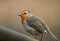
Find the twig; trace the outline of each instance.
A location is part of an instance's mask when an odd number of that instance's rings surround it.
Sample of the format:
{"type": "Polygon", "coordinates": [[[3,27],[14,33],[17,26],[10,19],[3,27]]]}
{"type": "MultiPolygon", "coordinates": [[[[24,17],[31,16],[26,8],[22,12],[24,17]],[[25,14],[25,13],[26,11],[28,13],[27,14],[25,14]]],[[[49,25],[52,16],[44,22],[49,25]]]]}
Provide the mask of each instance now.
{"type": "Polygon", "coordinates": [[[39,41],[35,39],[28,36],[21,33],[19,33],[13,30],[7,28],[3,26],[0,26],[0,41],[39,41]]]}

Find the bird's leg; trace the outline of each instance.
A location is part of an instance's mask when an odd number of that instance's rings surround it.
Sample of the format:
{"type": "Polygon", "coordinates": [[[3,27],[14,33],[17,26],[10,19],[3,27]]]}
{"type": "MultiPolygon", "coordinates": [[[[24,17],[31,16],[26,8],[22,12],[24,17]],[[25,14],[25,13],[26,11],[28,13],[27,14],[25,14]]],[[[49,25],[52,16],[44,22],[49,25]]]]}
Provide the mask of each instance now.
{"type": "Polygon", "coordinates": [[[44,33],[42,33],[40,41],[43,41],[44,33]]]}

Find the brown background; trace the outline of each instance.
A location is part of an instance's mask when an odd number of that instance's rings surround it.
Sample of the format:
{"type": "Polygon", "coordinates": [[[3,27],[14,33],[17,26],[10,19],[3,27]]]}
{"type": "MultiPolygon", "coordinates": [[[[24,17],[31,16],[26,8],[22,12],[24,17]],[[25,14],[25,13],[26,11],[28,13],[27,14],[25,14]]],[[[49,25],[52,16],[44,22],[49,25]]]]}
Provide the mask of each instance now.
{"type": "MultiPolygon", "coordinates": [[[[31,36],[31,37],[35,37],[36,39],[39,39],[39,37],[37,36],[36,37],[32,35],[31,35],[25,31],[21,23],[21,18],[17,15],[20,14],[20,11],[25,10],[25,9],[29,10],[32,12],[36,15],[40,17],[47,23],[47,24],[50,27],[51,30],[57,36],[58,40],[60,38],[60,6],[59,6],[60,5],[60,1],[59,0],[0,0],[0,25],[3,25],[3,26],[9,27],[10,29],[13,29],[19,32],[23,33],[29,36],[31,36]],[[36,37],[37,37],[37,38],[36,37]]],[[[52,39],[49,35],[45,35],[45,37],[44,37],[44,41],[54,41],[54,39],[52,39]]]]}

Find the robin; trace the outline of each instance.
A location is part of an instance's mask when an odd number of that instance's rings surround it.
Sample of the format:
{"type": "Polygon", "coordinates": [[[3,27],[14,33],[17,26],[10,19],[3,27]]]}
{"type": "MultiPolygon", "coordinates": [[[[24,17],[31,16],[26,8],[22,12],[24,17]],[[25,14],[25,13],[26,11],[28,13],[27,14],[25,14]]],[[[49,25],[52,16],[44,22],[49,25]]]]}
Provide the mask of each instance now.
{"type": "Polygon", "coordinates": [[[58,41],[58,40],[55,35],[51,32],[49,28],[42,19],[34,15],[33,14],[33,13],[28,10],[24,10],[24,12],[23,10],[19,16],[21,16],[23,27],[24,25],[25,30],[31,34],[36,36],[41,35],[42,35],[41,38],[41,40],[39,41],[42,41],[44,33],[46,33],[47,35],[47,33],[51,35],[56,41],[58,41]]]}

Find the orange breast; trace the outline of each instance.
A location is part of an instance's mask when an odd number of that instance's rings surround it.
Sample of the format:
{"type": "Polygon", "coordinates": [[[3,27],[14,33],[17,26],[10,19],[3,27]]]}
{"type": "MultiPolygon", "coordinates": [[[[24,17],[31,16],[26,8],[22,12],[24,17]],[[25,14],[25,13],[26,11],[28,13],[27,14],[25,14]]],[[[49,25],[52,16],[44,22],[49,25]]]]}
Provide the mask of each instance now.
{"type": "Polygon", "coordinates": [[[27,14],[25,15],[24,13],[21,17],[22,19],[22,24],[24,24],[24,20],[28,18],[30,16],[27,14]]]}
{"type": "Polygon", "coordinates": [[[28,14],[24,15],[26,14],[22,15],[23,20],[24,19],[26,19],[30,16],[28,14]]]}

